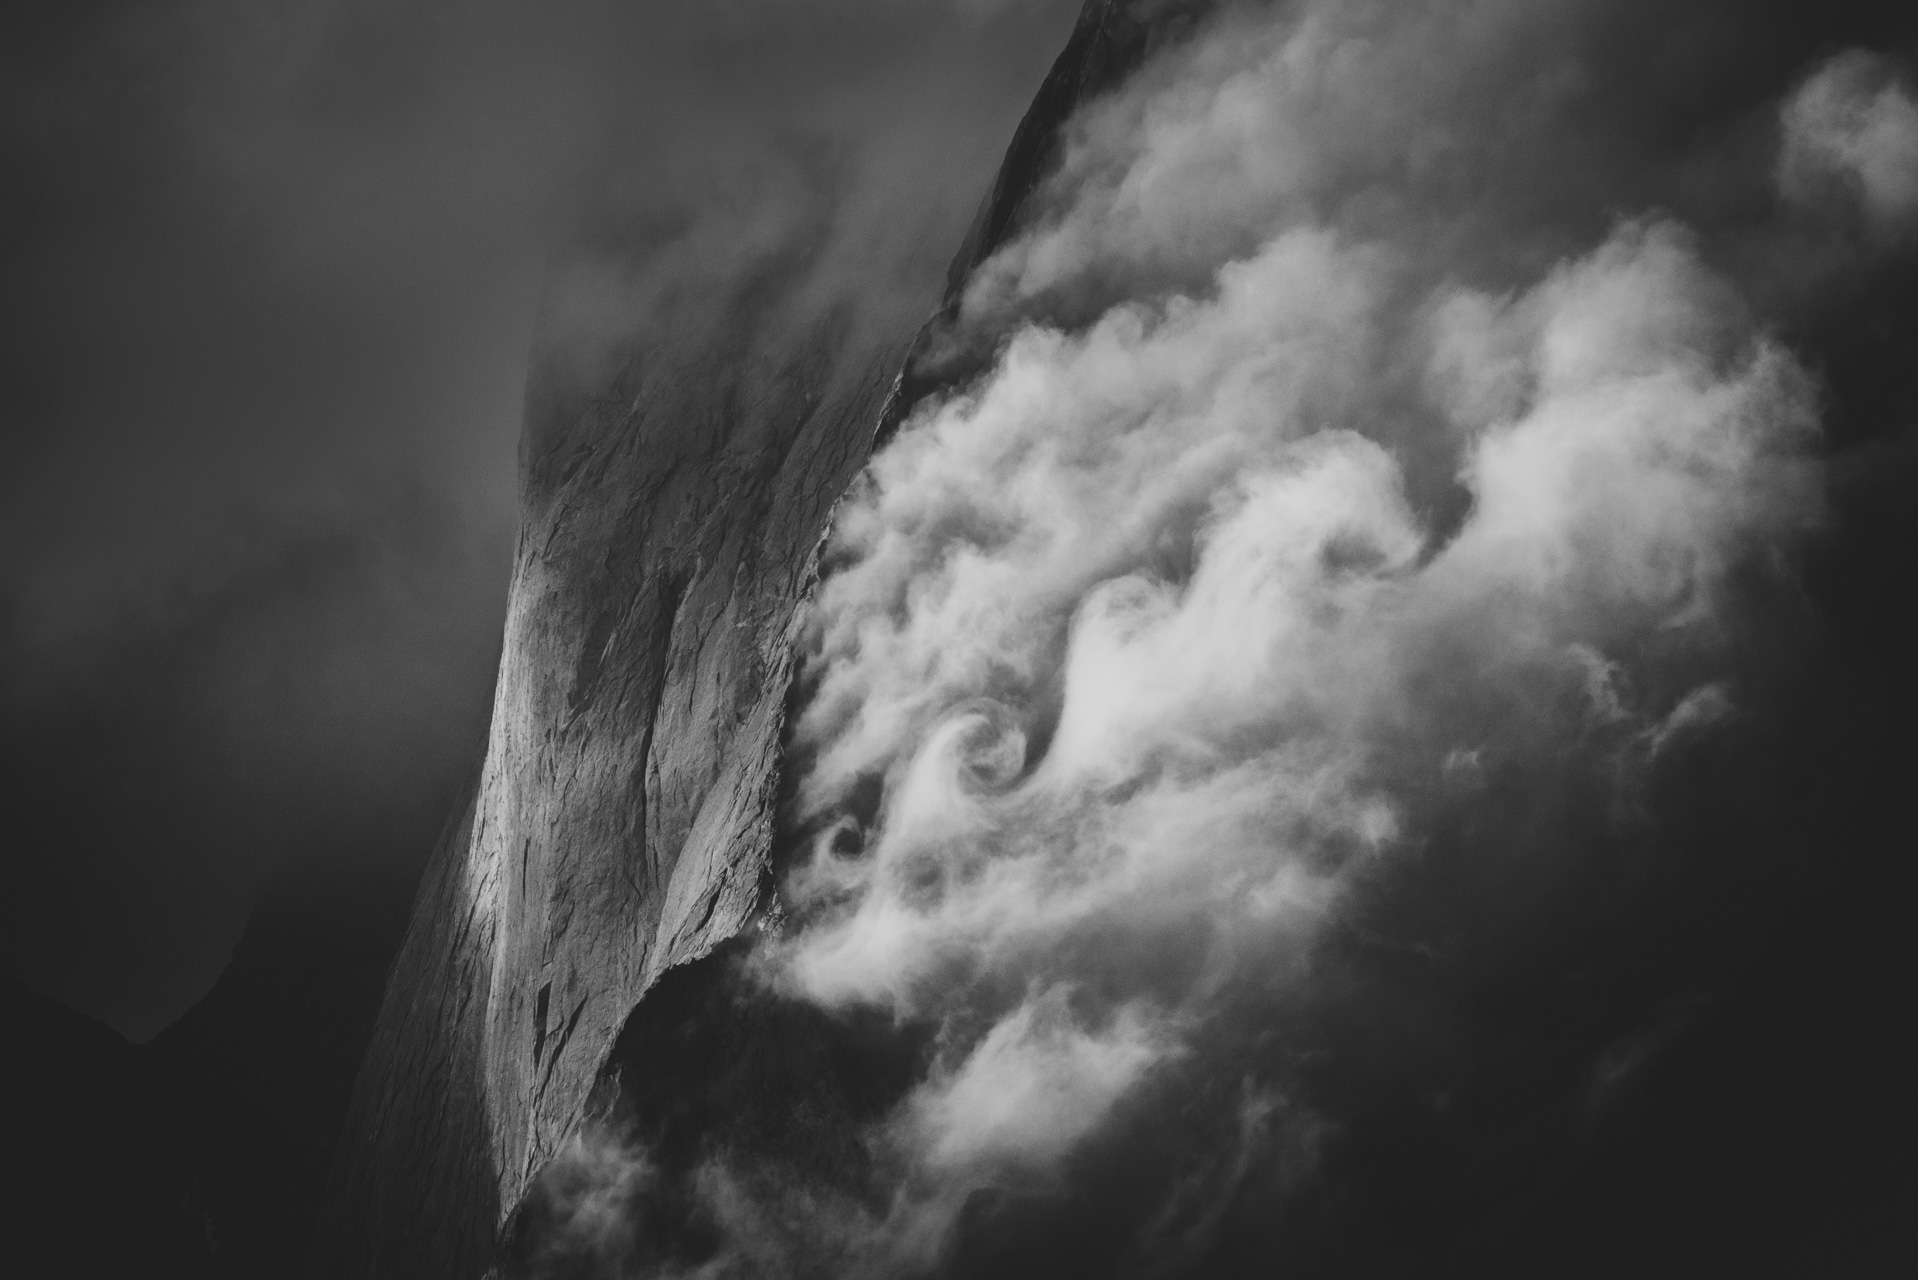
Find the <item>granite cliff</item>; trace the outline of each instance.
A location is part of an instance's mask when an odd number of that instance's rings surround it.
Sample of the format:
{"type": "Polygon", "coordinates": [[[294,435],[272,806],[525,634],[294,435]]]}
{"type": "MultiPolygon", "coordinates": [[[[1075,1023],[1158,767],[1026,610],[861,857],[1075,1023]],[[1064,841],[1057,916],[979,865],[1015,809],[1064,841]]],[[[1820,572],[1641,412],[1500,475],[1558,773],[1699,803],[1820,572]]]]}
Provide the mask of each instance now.
{"type": "MultiPolygon", "coordinates": [[[[965,357],[929,360],[928,327],[888,329],[848,305],[816,312],[799,331],[765,322],[805,277],[803,254],[755,273],[730,301],[719,330],[694,347],[636,352],[608,383],[585,394],[535,374],[522,449],[522,521],[487,755],[471,798],[453,818],[430,861],[353,1096],[320,1222],[319,1270],[337,1276],[476,1276],[488,1267],[498,1231],[543,1166],[582,1122],[617,1038],[663,976],[749,928],[767,896],[776,840],[782,731],[794,676],[795,620],[817,572],[815,556],[833,509],[875,445],[917,398],[968,373],[965,357]]],[[[1174,36],[1196,5],[1090,0],[1021,126],[947,280],[947,310],[971,269],[1014,229],[1074,106],[1120,79],[1154,40],[1174,36]]]]}
{"type": "MultiPolygon", "coordinates": [[[[1341,877],[1339,909],[1316,932],[1243,931],[1256,941],[1305,940],[1275,968],[1273,951],[1193,969],[1238,1003],[1208,1007],[1149,991],[1187,944],[1251,900],[1172,838],[1150,913],[1197,885],[1200,929],[1047,944],[1081,1006],[1048,1001],[1021,961],[1006,981],[942,983],[935,999],[839,998],[795,962],[833,911],[808,880],[883,865],[892,778],[842,767],[827,803],[812,793],[835,765],[828,715],[868,633],[834,648],[834,622],[873,557],[857,543],[891,466],[948,419],[961,450],[1036,318],[1069,346],[1113,309],[1168,287],[1217,320],[1207,256],[996,287],[1072,214],[1103,121],[1257,55],[1249,4],[1184,40],[1211,0],[1090,0],[987,183],[992,154],[934,160],[956,187],[987,188],[964,236],[953,223],[915,244],[910,279],[874,245],[871,204],[917,227],[899,182],[836,223],[830,147],[797,157],[772,235],[742,246],[731,211],[696,223],[698,268],[580,317],[548,315],[525,397],[519,533],[486,750],[434,793],[444,830],[421,871],[425,840],[393,838],[343,869],[279,877],[258,905],[219,985],[151,1045],[129,1043],[13,984],[0,993],[29,1069],[10,1132],[28,1189],[14,1198],[15,1251],[46,1252],[38,1273],[536,1279],[614,1275],[1908,1274],[1912,1055],[1885,1012],[1911,968],[1901,800],[1917,707],[1903,597],[1917,408],[1899,373],[1918,321],[1905,188],[1787,183],[1789,144],[1820,84],[1912,121],[1911,20],[1860,3],[1757,16],[1745,6],[1272,7],[1282,19],[1318,14],[1277,46],[1295,52],[1354,21],[1345,94],[1311,98],[1308,156],[1332,163],[1306,227],[1377,239],[1490,300],[1486,316],[1551,276],[1677,291],[1718,320],[1662,336],[1643,355],[1714,350],[1754,309],[1764,350],[1805,373],[1770,387],[1778,422],[1820,419],[1823,442],[1791,445],[1823,512],[1725,580],[1727,612],[1681,664],[1661,622],[1654,642],[1573,646],[1510,682],[1479,660],[1505,648],[1463,610],[1405,651],[1426,656],[1407,709],[1369,742],[1399,808],[1368,856],[1308,841],[1341,877]],[[1117,1046],[1120,1065],[1187,1047],[1131,1109],[1074,1138],[1069,1100],[1099,1096],[1086,1046],[1117,1046]],[[1197,1013],[1156,1048],[1132,1033],[1134,1006],[1197,1013]],[[1690,230],[1648,235],[1607,225],[1632,210],[1690,230]]],[[[1456,543],[1469,514],[1452,455],[1390,403],[1376,428],[1412,480],[1419,527],[1456,543]]],[[[588,268],[682,251],[667,231],[611,198],[582,231],[588,268]]],[[[1021,428],[1047,448],[1080,405],[1149,365],[1136,344],[1081,385],[1095,394],[1035,402],[1021,428]]],[[[1421,575],[1344,535],[1324,544],[1304,581],[1421,575]]],[[[1025,760],[1067,756],[1061,681],[1026,703],[1025,760]]],[[[955,795],[1008,778],[1005,737],[955,737],[955,795]]],[[[1303,329],[1340,323],[1341,270],[1257,295],[1303,300],[1303,329]]],[[[1181,205],[1231,220],[1233,174],[1173,167],[1181,205]]],[[[1116,527],[1136,491],[1086,469],[1077,489],[1098,495],[1079,528],[1116,527]]],[[[1798,485],[1723,489],[1726,511],[1803,511],[1798,485]]],[[[1059,496],[1010,469],[964,472],[968,496],[1059,496]]],[[[1191,581],[1194,539],[1156,539],[1139,554],[1168,581],[1191,581]]],[[[1373,352],[1382,395],[1418,368],[1398,326],[1373,352]]],[[[1281,75],[1267,117],[1228,94],[1206,126],[1293,120],[1281,75]]],[[[995,932],[1048,886],[1028,881],[974,917],[995,932]]],[[[1160,665],[1239,670],[1238,655],[1180,649],[1160,665]]],[[[966,524],[945,514],[888,526],[936,542],[966,524]]],[[[933,811],[940,839],[991,805],[933,811]]],[[[889,964],[883,947],[837,970],[864,979],[889,964]]],[[[990,519],[974,546],[1015,545],[990,519]]]]}

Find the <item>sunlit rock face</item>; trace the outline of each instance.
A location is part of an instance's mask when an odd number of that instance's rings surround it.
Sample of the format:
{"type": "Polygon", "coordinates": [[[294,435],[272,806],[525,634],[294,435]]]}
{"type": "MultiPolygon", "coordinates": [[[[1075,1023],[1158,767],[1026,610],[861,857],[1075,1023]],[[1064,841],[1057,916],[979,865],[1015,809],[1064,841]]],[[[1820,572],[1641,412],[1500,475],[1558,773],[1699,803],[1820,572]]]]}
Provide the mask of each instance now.
{"type": "Polygon", "coordinates": [[[430,867],[359,1086],[332,1208],[343,1269],[366,1275],[470,1274],[482,1259],[498,1213],[574,1124],[607,1048],[634,1003],[661,972],[738,931],[758,901],[768,845],[793,616],[827,512],[860,463],[905,343],[875,340],[828,322],[807,349],[726,359],[665,361],[629,372],[603,398],[535,406],[571,418],[527,453],[525,510],[487,756],[470,808],[451,827],[430,867]]]}
{"type": "MultiPolygon", "coordinates": [[[[831,510],[868,457],[877,434],[915,398],[953,377],[908,357],[923,320],[942,303],[937,288],[875,306],[834,298],[810,274],[803,235],[717,299],[704,298],[697,342],[675,337],[582,371],[574,350],[549,352],[530,392],[522,462],[522,525],[487,754],[471,801],[449,824],[427,872],[359,1082],[321,1224],[318,1255],[326,1273],[373,1276],[473,1275],[487,1267],[496,1230],[534,1175],[577,1126],[615,1038],[640,999],[665,971],[704,954],[746,926],[766,896],[796,617],[831,510]]],[[[1092,0],[1013,143],[1003,170],[952,268],[948,291],[1006,234],[1073,107],[1134,64],[1157,29],[1183,21],[1179,7],[1092,0]]]]}

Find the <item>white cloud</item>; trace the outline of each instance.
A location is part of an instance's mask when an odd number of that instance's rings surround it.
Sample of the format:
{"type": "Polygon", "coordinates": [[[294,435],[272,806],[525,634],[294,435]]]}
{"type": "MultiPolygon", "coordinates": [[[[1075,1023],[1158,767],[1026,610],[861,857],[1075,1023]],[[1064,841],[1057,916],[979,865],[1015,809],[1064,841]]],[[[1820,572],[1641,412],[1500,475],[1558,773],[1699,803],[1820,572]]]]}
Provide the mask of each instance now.
{"type": "Polygon", "coordinates": [[[794,926],[776,951],[779,982],[826,1005],[873,1004],[941,1027],[937,1064],[897,1124],[918,1236],[934,1235],[968,1189],[1060,1161],[1158,1066],[1196,1053],[1237,992],[1296,981],[1359,870],[1423,840],[1433,795],[1467,796],[1488,770],[1537,748],[1656,755],[1670,738],[1718,720],[1730,694],[1708,674],[1725,646],[1725,597],[1738,567],[1816,519],[1812,383],[1671,220],[1632,219],[1558,260],[1504,262],[1517,288],[1486,290],[1480,246],[1403,196],[1448,148],[1497,171],[1498,140],[1472,134],[1486,102],[1467,81],[1520,45],[1521,9],[1495,5],[1456,32],[1435,33],[1433,10],[1306,4],[1296,22],[1228,26],[1174,55],[1080,121],[1044,219],[992,262],[967,299],[974,321],[1013,327],[989,375],[917,411],[841,509],[813,621],[820,684],[796,731],[816,755],[800,791],[809,813],[863,821],[855,796],[877,778],[885,797],[852,855],[823,848],[786,885],[794,926]],[[1014,321],[1034,298],[1062,292],[1114,300],[1077,329],[1014,321]],[[1449,56],[1413,58],[1428,37],[1449,56]],[[1457,510],[1417,497],[1451,490],[1457,510]]]}
{"type": "Polygon", "coordinates": [[[1026,1002],[988,1031],[954,1074],[920,1093],[911,1116],[916,1141],[924,1144],[926,1163],[935,1170],[963,1172],[983,1168],[997,1174],[1009,1168],[1042,1172],[1054,1165],[1093,1128],[1161,1053],[1148,1026],[1124,1009],[1099,1033],[1074,1025],[1066,992],[1055,988],[1026,1002]]]}
{"type": "Polygon", "coordinates": [[[867,1002],[976,1029],[947,1042],[955,1061],[913,1103],[923,1171],[972,1185],[994,1161],[1010,1170],[1070,1144],[1245,973],[1280,974],[1304,955],[1353,868],[1409,839],[1400,792],[1470,752],[1515,750],[1553,714],[1522,692],[1589,687],[1598,725],[1644,735],[1700,720],[1683,704],[1656,730],[1613,671],[1646,636],[1707,649],[1730,568],[1755,544],[1785,536],[1813,513],[1801,447],[1813,425],[1807,383],[1667,224],[1633,223],[1512,300],[1487,299],[1447,282],[1411,305],[1436,318],[1417,362],[1377,341],[1403,300],[1390,253],[1307,229],[1283,231],[1252,257],[1223,266],[1213,295],[1116,310],[1080,337],[1028,329],[986,383],[911,422],[841,518],[840,539],[854,561],[822,589],[817,625],[830,666],[801,731],[822,748],[807,802],[829,812],[870,772],[888,778],[885,805],[859,856],[820,855],[788,885],[802,927],[786,946],[786,982],[826,1004],[867,1002]],[[1428,390],[1432,421],[1448,420],[1471,511],[1449,538],[1425,526],[1405,498],[1407,459],[1367,431],[1392,380],[1428,390]],[[1160,1027],[1155,1037],[1083,1033],[1026,1003],[1031,986],[1085,992],[1094,1024],[1160,1027]],[[1026,758],[1050,706],[1057,717],[1042,759],[1026,758]]]}
{"type": "Polygon", "coordinates": [[[1781,113],[1783,137],[1777,176],[1787,198],[1812,206],[1836,199],[1856,201],[1873,232],[1886,238],[1907,233],[1918,218],[1918,103],[1895,77],[1889,60],[1862,50],[1850,50],[1827,61],[1785,104],[1781,113]]]}

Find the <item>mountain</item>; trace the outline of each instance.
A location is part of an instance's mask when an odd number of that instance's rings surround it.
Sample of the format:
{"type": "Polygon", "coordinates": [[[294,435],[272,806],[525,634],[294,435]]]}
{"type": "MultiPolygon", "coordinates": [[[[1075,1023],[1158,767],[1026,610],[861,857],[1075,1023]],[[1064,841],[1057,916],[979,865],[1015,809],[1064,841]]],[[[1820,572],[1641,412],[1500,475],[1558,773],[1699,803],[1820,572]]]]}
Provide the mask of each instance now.
{"type": "Polygon", "coordinates": [[[0,979],[0,1012],[9,1030],[15,1082],[5,1128],[5,1146],[16,1189],[6,1196],[5,1220],[9,1272],[51,1278],[113,1275],[190,1276],[204,1275],[211,1255],[204,1220],[174,1157],[187,1133],[145,1064],[143,1053],[112,1029],[8,978],[0,979]]]}
{"type": "MultiPolygon", "coordinates": [[[[796,343],[755,325],[803,273],[803,261],[773,262],[731,301],[727,320],[696,349],[639,352],[608,384],[582,395],[535,375],[522,450],[521,527],[487,755],[476,792],[432,856],[355,1089],[321,1218],[319,1256],[323,1275],[476,1276],[488,1265],[497,1229],[582,1117],[616,1040],[661,979],[749,928],[771,882],[785,710],[794,675],[795,624],[831,513],[875,444],[917,398],[966,370],[930,364],[925,334],[882,331],[830,308],[796,343]]],[[[1024,120],[947,280],[949,304],[972,267],[1002,241],[1056,151],[1058,129],[1076,105],[1113,83],[1195,6],[1091,0],[1024,120]]]]}
{"type": "Polygon", "coordinates": [[[308,1242],[359,1063],[369,1041],[389,967],[403,932],[421,858],[382,846],[377,856],[283,869],[268,879],[222,977],[201,1000],[147,1044],[131,1044],[110,1028],[8,978],[0,992],[0,1009],[19,1046],[24,1082],[7,1132],[7,1149],[22,1175],[22,1191],[9,1199],[9,1239],[37,1264],[32,1275],[87,1277],[132,1274],[240,1280],[296,1273],[308,1242]]]}
{"type": "Polygon", "coordinates": [[[265,887],[222,978],[202,1000],[138,1052],[141,1072],[181,1132],[168,1155],[202,1225],[209,1253],[205,1274],[232,1280],[277,1276],[293,1271],[306,1248],[360,1060],[371,1036],[389,966],[405,928],[407,903],[420,872],[420,858],[395,851],[393,856],[283,871],[265,887]]]}

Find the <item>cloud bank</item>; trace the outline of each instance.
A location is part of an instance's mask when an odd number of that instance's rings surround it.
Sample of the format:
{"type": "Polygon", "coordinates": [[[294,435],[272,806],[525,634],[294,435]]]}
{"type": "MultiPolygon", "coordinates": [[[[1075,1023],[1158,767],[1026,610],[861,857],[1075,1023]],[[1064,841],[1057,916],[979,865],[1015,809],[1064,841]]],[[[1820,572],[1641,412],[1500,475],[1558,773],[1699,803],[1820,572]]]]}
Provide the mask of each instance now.
{"type": "Polygon", "coordinates": [[[1419,845],[1430,792],[1550,743],[1622,757],[1707,721],[1724,696],[1712,681],[1732,569],[1803,529],[1817,512],[1805,451],[1815,424],[1807,377],[1782,350],[1753,333],[1675,227],[1635,223],[1512,299],[1449,287],[1411,301],[1420,324],[1385,341],[1396,292],[1386,250],[1292,229],[1220,272],[1214,296],[1111,311],[1082,336],[1024,330],[987,383],[910,423],[838,522],[846,566],[820,592],[824,677],[801,732],[825,743],[805,799],[830,810],[878,775],[884,799],[851,853],[838,826],[787,887],[800,926],[784,959],[796,990],[829,1005],[866,1001],[949,1028],[945,1060],[910,1107],[907,1129],[928,1170],[971,1189],[1058,1166],[1151,1072],[1200,1049],[1211,1021],[1261,1017],[1259,990],[1297,973],[1349,880],[1419,845]],[[1435,533],[1411,509],[1401,460],[1372,434],[1384,396],[1424,397],[1429,430],[1452,433],[1469,510],[1456,530],[1435,533]]]}
{"type": "MultiPolygon", "coordinates": [[[[1796,948],[1707,962],[1781,863],[1807,875],[1820,813],[1778,673],[1806,660],[1802,565],[1830,527],[1827,354],[1802,348],[1806,315],[1874,270],[1897,270],[1916,211],[1902,193],[1910,101],[1889,53],[1824,54],[1808,30],[1630,5],[1309,3],[1229,6],[1069,123],[1058,167],[934,333],[928,364],[986,369],[921,401],[838,510],[811,619],[791,826],[806,837],[765,937],[728,979],[825,1028],[885,1024],[917,1049],[875,1113],[842,1120],[851,1153],[821,1172],[763,1136],[720,1122],[682,1158],[700,1238],[636,1274],[1067,1275],[1401,1274],[1456,1263],[1484,1274],[1608,1274],[1593,1224],[1635,1221],[1617,1191],[1586,1195],[1628,1116],[1718,1028],[1748,1017],[1733,966],[1794,968],[1796,948]],[[1869,242],[1840,250],[1847,207],[1866,220],[1869,242]],[[1752,792],[1807,788],[1799,809],[1752,792]]],[[[638,1108],[638,1147],[684,1133],[638,1108]]],[[[1786,1103],[1738,1124],[1796,1133],[1786,1103]]],[[[1685,1100],[1750,1092],[1727,1074],[1685,1100]]],[[[1642,1161],[1617,1176],[1662,1187],[1642,1161]]],[[[1789,932],[1798,904],[1764,918],[1789,932]]]]}

